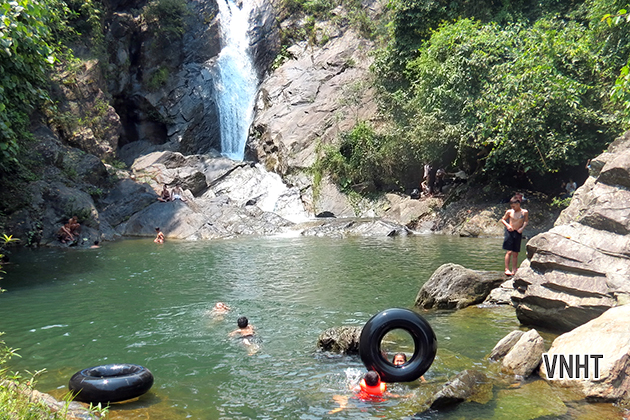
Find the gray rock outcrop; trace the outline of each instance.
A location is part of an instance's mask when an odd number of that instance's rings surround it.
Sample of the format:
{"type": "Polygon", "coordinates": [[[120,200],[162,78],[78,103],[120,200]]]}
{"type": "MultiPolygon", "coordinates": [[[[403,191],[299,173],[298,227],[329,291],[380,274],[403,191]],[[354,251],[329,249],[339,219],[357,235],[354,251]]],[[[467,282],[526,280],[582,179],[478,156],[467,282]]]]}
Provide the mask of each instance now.
{"type": "Polygon", "coordinates": [[[357,120],[369,120],[376,115],[376,103],[373,99],[374,94],[361,83],[368,78],[368,70],[372,60],[367,54],[373,44],[346,27],[342,30],[336,29],[330,40],[321,47],[313,47],[304,41],[289,48],[288,52],[294,57],[283,64],[262,83],[256,107],[256,115],[252,128],[253,136],[250,141],[258,159],[270,170],[285,174],[289,168],[306,168],[313,164],[317,155],[316,148],[318,141],[328,145],[342,131],[351,129],[357,120]],[[346,99],[352,96],[357,100],[351,103],[346,99]]]}
{"type": "Polygon", "coordinates": [[[328,329],[321,333],[317,340],[317,347],[324,351],[347,354],[358,354],[360,338],[362,327],[352,326],[341,326],[328,329]]]}
{"type": "Polygon", "coordinates": [[[502,372],[519,376],[525,378],[529,376],[537,369],[540,364],[542,359],[542,355],[545,351],[543,339],[535,329],[533,329],[520,336],[518,340],[505,356],[502,361],[501,368],[502,372]]]}
{"type": "Polygon", "coordinates": [[[502,359],[514,346],[520,339],[525,332],[518,330],[516,330],[511,332],[506,336],[498,342],[492,350],[488,357],[489,360],[496,361],[502,359]]]}
{"type": "Polygon", "coordinates": [[[555,386],[569,387],[579,391],[585,398],[597,400],[612,401],[630,401],[630,321],[630,305],[624,305],[607,310],[599,317],[556,338],[547,353],[548,359],[552,360],[554,355],[580,355],[579,363],[584,364],[585,356],[589,357],[588,368],[588,379],[583,378],[587,375],[583,367],[578,371],[582,379],[568,379],[565,372],[565,379],[558,379],[559,362],[556,362],[556,371],[551,370],[551,366],[542,365],[540,369],[541,377],[548,379],[548,368],[555,379],[549,382],[555,386]],[[600,355],[604,358],[596,359],[598,363],[597,376],[593,355],[600,355]]]}
{"type": "Polygon", "coordinates": [[[509,279],[504,282],[498,287],[492,290],[484,301],[484,305],[512,305],[511,295],[514,291],[513,280],[509,279]]]}
{"type": "Polygon", "coordinates": [[[430,408],[434,410],[440,410],[451,407],[462,402],[471,400],[483,403],[488,402],[492,397],[492,384],[484,373],[474,370],[465,370],[457,375],[454,379],[446,383],[432,398],[429,402],[430,408]]]}
{"type": "Polygon", "coordinates": [[[611,144],[607,152],[592,160],[590,177],[575,193],[569,207],[562,212],[554,228],[531,239],[527,244],[528,260],[522,264],[514,279],[515,292],[512,297],[519,320],[524,324],[537,325],[563,331],[568,331],[597,317],[612,307],[630,302],[630,189],[630,131],[611,144]]]}
{"type": "Polygon", "coordinates": [[[460,309],[467,306],[483,302],[491,291],[505,281],[505,276],[502,272],[486,271],[479,271],[468,269],[460,265],[448,263],[441,266],[434,272],[430,278],[421,288],[415,300],[415,306],[424,309],[460,309]]]}

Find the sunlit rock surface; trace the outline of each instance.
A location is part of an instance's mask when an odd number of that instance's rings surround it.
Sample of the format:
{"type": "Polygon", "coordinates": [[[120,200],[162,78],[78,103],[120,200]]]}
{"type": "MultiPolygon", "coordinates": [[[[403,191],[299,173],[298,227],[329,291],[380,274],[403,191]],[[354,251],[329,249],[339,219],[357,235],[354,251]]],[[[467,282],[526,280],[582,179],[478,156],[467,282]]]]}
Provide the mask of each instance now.
{"type": "MultiPolygon", "coordinates": [[[[588,379],[558,379],[558,372],[550,372],[556,379],[549,382],[553,385],[572,388],[577,390],[585,397],[590,399],[607,401],[630,400],[630,321],[630,305],[623,305],[608,310],[599,317],[556,338],[548,352],[550,358],[554,355],[580,355],[580,363],[584,364],[584,356],[589,356],[588,379]],[[600,355],[604,357],[598,360],[598,378],[596,378],[595,366],[592,355],[600,355]]],[[[540,377],[549,378],[547,368],[543,365],[540,369],[540,377]]],[[[587,375],[583,367],[579,372],[582,378],[587,375]]]]}
{"type": "Polygon", "coordinates": [[[591,161],[591,176],[576,192],[569,207],[562,212],[554,228],[531,239],[527,244],[528,260],[522,264],[514,279],[515,292],[512,297],[520,321],[525,324],[538,325],[558,330],[568,331],[597,317],[610,308],[630,302],[630,190],[630,131],[611,144],[607,151],[591,161]]]}

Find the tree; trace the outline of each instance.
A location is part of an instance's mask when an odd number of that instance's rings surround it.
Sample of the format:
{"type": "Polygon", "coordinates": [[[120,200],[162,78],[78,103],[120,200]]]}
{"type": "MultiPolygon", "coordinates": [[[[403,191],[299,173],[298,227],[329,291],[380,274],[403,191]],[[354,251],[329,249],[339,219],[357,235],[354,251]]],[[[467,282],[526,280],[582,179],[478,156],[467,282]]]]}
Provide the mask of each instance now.
{"type": "Polygon", "coordinates": [[[50,34],[48,23],[51,15],[47,6],[43,1],[33,0],[20,0],[12,1],[0,0],[0,169],[7,170],[9,165],[17,163],[18,141],[27,131],[29,115],[38,103],[48,99],[46,88],[46,74],[54,62],[53,49],[49,44],[50,34]]]}

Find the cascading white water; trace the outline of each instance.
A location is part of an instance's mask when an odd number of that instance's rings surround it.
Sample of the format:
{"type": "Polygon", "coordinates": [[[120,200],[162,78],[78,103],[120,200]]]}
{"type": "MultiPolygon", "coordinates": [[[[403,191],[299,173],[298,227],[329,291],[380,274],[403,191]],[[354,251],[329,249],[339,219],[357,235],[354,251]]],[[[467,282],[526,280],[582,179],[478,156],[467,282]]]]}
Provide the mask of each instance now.
{"type": "Polygon", "coordinates": [[[253,110],[258,82],[252,58],[249,49],[250,40],[249,35],[249,21],[253,6],[253,0],[218,0],[220,18],[222,49],[217,62],[217,76],[215,80],[220,127],[222,155],[235,160],[243,160],[249,127],[253,118],[253,110]]]}

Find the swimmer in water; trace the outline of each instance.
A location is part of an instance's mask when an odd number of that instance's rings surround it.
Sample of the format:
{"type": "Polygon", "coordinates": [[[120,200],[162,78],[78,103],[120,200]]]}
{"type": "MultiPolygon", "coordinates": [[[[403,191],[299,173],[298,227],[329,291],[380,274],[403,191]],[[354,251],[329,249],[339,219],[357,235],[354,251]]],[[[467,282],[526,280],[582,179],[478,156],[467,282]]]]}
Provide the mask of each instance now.
{"type": "Polygon", "coordinates": [[[233,331],[228,335],[231,337],[236,336],[240,334],[241,338],[243,339],[243,343],[247,345],[251,345],[251,339],[255,336],[255,331],[253,326],[249,324],[247,317],[241,316],[237,321],[238,329],[233,331]]]}
{"type": "MultiPolygon", "coordinates": [[[[375,371],[368,371],[357,385],[351,388],[356,398],[367,401],[387,397],[399,398],[400,395],[389,393],[387,390],[387,385],[381,381],[380,375],[375,371]]],[[[348,406],[349,396],[335,395],[332,399],[340,405],[336,408],[328,412],[328,414],[334,414],[339,412],[348,406]]]]}
{"type": "MultiPolygon", "coordinates": [[[[406,354],[401,352],[402,353],[396,353],[393,358],[392,360],[392,364],[397,367],[401,367],[405,365],[407,362],[407,358],[406,354]]],[[[420,378],[421,382],[426,382],[426,380],[423,375],[420,378]]]]}
{"type": "Polygon", "coordinates": [[[222,302],[217,302],[213,308],[212,311],[214,314],[221,315],[229,312],[231,308],[229,306],[222,302]]]}
{"type": "Polygon", "coordinates": [[[402,353],[398,353],[393,356],[392,364],[395,366],[400,366],[404,365],[407,361],[407,357],[406,354],[402,353]]]}

